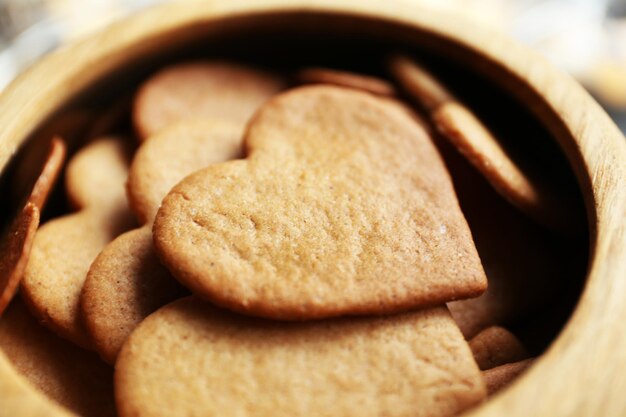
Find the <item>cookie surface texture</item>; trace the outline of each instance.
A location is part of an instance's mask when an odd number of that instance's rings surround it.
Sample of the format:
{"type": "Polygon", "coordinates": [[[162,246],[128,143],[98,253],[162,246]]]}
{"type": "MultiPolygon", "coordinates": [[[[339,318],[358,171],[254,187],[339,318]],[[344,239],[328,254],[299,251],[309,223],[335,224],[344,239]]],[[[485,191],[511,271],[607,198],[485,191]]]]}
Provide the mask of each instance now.
{"type": "Polygon", "coordinates": [[[157,73],[142,85],[134,102],[133,118],[135,127],[142,141],[168,126],[179,122],[206,119],[235,123],[243,127],[260,105],[270,97],[284,88],[284,81],[276,75],[234,63],[219,61],[196,61],[169,66],[157,73]]]}
{"type": "Polygon", "coordinates": [[[94,348],[106,362],[114,364],[118,353],[127,337],[143,319],[163,305],[187,294],[186,290],[174,279],[166,268],[162,266],[153,250],[151,229],[147,226],[124,233],[107,245],[95,260],[91,266],[81,294],[81,307],[84,321],[94,348]]]}
{"type": "Polygon", "coordinates": [[[18,297],[13,301],[0,321],[0,349],[18,372],[32,385],[47,396],[78,415],[100,417],[116,416],[113,392],[113,369],[105,364],[93,353],[82,349],[60,338],[39,324],[26,308],[18,297]]]}
{"type": "Polygon", "coordinates": [[[164,200],[154,225],[155,246],[162,260],[178,280],[201,296],[223,306],[250,314],[281,319],[309,319],[345,314],[383,313],[439,304],[448,300],[476,296],[486,288],[486,278],[442,161],[425,131],[401,108],[366,93],[335,87],[314,86],[299,88],[273,98],[259,111],[250,125],[244,140],[248,153],[248,159],[214,165],[189,176],[175,187],[164,200]]]}
{"type": "Polygon", "coordinates": [[[126,201],[124,185],[127,177],[130,154],[130,148],[120,138],[105,138],[92,143],[75,155],[69,163],[66,175],[66,187],[69,199],[79,211],[47,222],[37,231],[22,284],[21,295],[38,318],[58,334],[81,346],[89,346],[87,335],[79,315],[80,293],[91,263],[106,244],[135,223],[126,201]]]}
{"type": "Polygon", "coordinates": [[[146,416],[186,415],[225,416],[452,416],[479,401],[484,397],[484,387],[470,352],[445,308],[428,309],[417,312],[380,318],[353,318],[303,323],[276,322],[236,315],[191,297],[171,303],[147,318],[132,335],[122,350],[116,366],[116,398],[121,416],[141,415],[146,416]]]}

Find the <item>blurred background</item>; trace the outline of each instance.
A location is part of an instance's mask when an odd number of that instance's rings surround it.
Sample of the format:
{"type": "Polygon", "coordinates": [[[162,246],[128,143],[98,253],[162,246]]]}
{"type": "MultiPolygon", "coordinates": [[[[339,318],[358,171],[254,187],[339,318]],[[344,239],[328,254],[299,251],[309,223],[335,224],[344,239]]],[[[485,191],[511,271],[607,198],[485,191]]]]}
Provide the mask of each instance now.
{"type": "MultiPolygon", "coordinates": [[[[543,54],[556,65],[572,74],[590,91],[607,110],[626,133],[626,0],[399,0],[406,2],[426,3],[435,8],[455,11],[469,16],[483,24],[505,32],[543,54]]],[[[157,0],[0,0],[0,91],[21,71],[42,55],[69,41],[96,30],[113,21],[148,6],[165,1],[157,0]]]]}

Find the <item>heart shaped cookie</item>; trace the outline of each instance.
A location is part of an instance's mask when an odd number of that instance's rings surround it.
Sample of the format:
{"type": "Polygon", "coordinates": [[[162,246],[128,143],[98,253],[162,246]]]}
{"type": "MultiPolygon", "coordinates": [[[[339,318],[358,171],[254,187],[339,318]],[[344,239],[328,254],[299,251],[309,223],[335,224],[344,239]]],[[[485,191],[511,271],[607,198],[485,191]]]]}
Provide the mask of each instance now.
{"type": "Polygon", "coordinates": [[[366,93],[337,87],[315,86],[298,88],[270,99],[254,117],[245,136],[248,159],[213,165],[190,176],[177,185],[164,200],[153,227],[157,252],[175,277],[194,292],[222,306],[254,315],[283,319],[307,319],[346,314],[389,313],[478,295],[486,288],[486,278],[443,162],[426,132],[403,108],[366,93]]]}
{"type": "Polygon", "coordinates": [[[191,297],[169,304],[148,317],[128,339],[116,364],[115,391],[120,416],[169,416],[173,415],[222,416],[379,416],[446,417],[453,416],[481,401],[485,394],[484,386],[469,349],[444,306],[391,316],[330,319],[303,323],[279,322],[236,315],[191,297]]]}

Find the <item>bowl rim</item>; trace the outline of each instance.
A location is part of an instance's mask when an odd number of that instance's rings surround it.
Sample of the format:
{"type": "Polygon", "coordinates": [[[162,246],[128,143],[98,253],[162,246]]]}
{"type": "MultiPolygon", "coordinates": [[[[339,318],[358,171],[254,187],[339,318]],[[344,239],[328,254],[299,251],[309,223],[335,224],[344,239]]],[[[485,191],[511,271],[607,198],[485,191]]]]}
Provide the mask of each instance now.
{"type": "MultiPolygon", "coordinates": [[[[34,128],[69,98],[122,65],[138,45],[155,39],[161,34],[196,25],[204,25],[235,16],[261,16],[265,14],[300,13],[339,14],[361,19],[379,20],[411,30],[445,39],[470,56],[479,56],[490,65],[480,69],[494,72],[494,81],[524,102],[546,126],[562,147],[576,175],[585,200],[590,230],[590,252],[587,279],[579,303],[562,332],[533,367],[512,386],[469,414],[478,416],[523,415],[582,416],[595,415],[626,416],[626,381],[622,376],[626,369],[626,333],[622,329],[626,312],[626,140],[611,118],[575,80],[555,68],[540,56],[505,36],[466,20],[463,16],[400,0],[347,0],[340,2],[329,0],[224,0],[211,2],[185,2],[160,5],[140,12],[80,41],[51,53],[18,77],[0,94],[0,172],[34,128]]],[[[0,353],[0,415],[36,414],[61,415],[67,414],[25,384],[9,364],[4,354],[0,353]]]]}

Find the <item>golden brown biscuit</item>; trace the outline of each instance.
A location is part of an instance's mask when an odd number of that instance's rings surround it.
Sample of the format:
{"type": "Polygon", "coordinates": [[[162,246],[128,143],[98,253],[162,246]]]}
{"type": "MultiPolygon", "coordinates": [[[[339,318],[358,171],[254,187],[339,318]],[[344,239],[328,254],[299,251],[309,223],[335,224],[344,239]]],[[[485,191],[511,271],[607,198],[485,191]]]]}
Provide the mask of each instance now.
{"type": "Polygon", "coordinates": [[[386,80],[371,76],[339,70],[319,67],[312,67],[302,69],[296,73],[295,77],[298,82],[308,84],[328,84],[365,91],[373,94],[385,96],[394,96],[396,93],[394,86],[386,80]]]}
{"type": "Polygon", "coordinates": [[[117,207],[127,208],[125,185],[128,175],[129,167],[133,152],[132,146],[124,138],[112,136],[101,138],[83,147],[70,161],[68,165],[65,180],[65,186],[69,201],[77,210],[85,210],[93,207],[98,208],[102,211],[117,207]]]}
{"type": "Polygon", "coordinates": [[[429,113],[438,131],[485,177],[498,193],[536,221],[548,227],[563,231],[570,231],[576,228],[576,215],[570,208],[558,189],[553,189],[530,176],[534,173],[522,169],[518,161],[511,158],[498,140],[480,120],[441,85],[439,81],[414,61],[404,56],[395,56],[390,61],[390,71],[404,90],[422,105],[429,113]]]}
{"type": "Polygon", "coordinates": [[[195,120],[199,119],[224,121],[236,124],[243,128],[256,109],[270,97],[284,88],[284,81],[275,75],[233,63],[221,61],[198,61],[178,64],[164,68],[145,82],[136,96],[133,113],[134,124],[141,141],[146,139],[160,130],[178,122],[195,120]]]}
{"type": "Polygon", "coordinates": [[[147,226],[124,233],[107,245],[91,265],[81,295],[81,304],[83,319],[88,331],[94,348],[106,362],[113,364],[125,340],[140,322],[151,313],[166,304],[188,293],[160,263],[153,249],[151,228],[147,226]]]}
{"type": "Polygon", "coordinates": [[[387,317],[338,319],[300,323],[277,322],[237,315],[217,308],[192,297],[176,301],[148,317],[131,336],[123,348],[116,365],[115,387],[118,410],[121,416],[221,415],[232,416],[451,416],[481,401],[485,393],[479,373],[469,350],[445,308],[437,308],[387,317]]]}
{"type": "Polygon", "coordinates": [[[87,335],[79,316],[79,306],[80,292],[90,265],[102,248],[115,237],[132,226],[134,222],[126,203],[124,184],[127,176],[130,147],[120,138],[105,138],[90,144],[71,159],[66,175],[66,190],[71,201],[80,211],[51,221],[43,225],[36,235],[22,285],[21,295],[38,318],[47,326],[60,335],[82,346],[89,346],[87,335]]]}
{"type": "Polygon", "coordinates": [[[21,210],[0,242],[0,316],[15,294],[22,279],[28,260],[36,231],[39,225],[40,214],[57,179],[65,159],[66,150],[64,142],[58,138],[53,138],[48,156],[34,185],[25,207],[21,210]]]}
{"type": "Polygon", "coordinates": [[[75,346],[61,339],[40,325],[28,311],[19,298],[15,299],[0,320],[0,348],[18,372],[26,378],[28,382],[50,398],[77,414],[85,416],[116,416],[113,392],[113,370],[98,359],[96,355],[75,346]]]}
{"type": "Polygon", "coordinates": [[[492,326],[477,334],[468,342],[476,361],[481,370],[489,369],[512,362],[520,361],[529,357],[528,352],[516,336],[506,329],[498,326],[492,326]]]}
{"type": "Polygon", "coordinates": [[[152,222],[163,198],[175,184],[187,175],[210,164],[236,158],[242,155],[242,132],[238,126],[225,123],[190,122],[168,128],[153,137],[139,148],[131,165],[128,184],[128,194],[131,205],[141,221],[146,223],[144,227],[125,233],[107,245],[91,266],[81,294],[83,317],[95,348],[107,362],[114,363],[121,346],[131,332],[146,316],[160,307],[187,293],[161,264],[153,250],[152,237],[152,222]]]}
{"type": "Polygon", "coordinates": [[[162,260],[178,280],[200,295],[220,305],[249,314],[282,319],[309,319],[345,314],[387,313],[479,295],[485,288],[486,280],[466,223],[459,209],[450,180],[440,157],[426,132],[400,107],[363,92],[331,86],[300,87],[275,97],[263,106],[249,126],[245,140],[248,159],[214,165],[189,176],[175,187],[164,200],[154,225],[155,245],[162,260]]]}
{"type": "Polygon", "coordinates": [[[15,294],[22,279],[30,253],[32,245],[39,222],[40,212],[36,205],[29,202],[14,220],[7,233],[0,242],[0,317],[9,304],[15,294]]]}
{"type": "Polygon", "coordinates": [[[511,383],[532,365],[535,359],[533,358],[513,363],[502,365],[496,367],[482,372],[484,380],[487,386],[488,394],[490,397],[511,383]]]}
{"type": "Polygon", "coordinates": [[[454,182],[458,198],[473,235],[474,240],[489,282],[488,290],[478,298],[449,303],[448,307],[464,335],[469,339],[485,328],[494,325],[509,326],[518,322],[558,296],[563,284],[572,277],[572,264],[571,260],[572,246],[568,241],[541,227],[510,205],[457,153],[444,143],[441,149],[454,182]]]}

